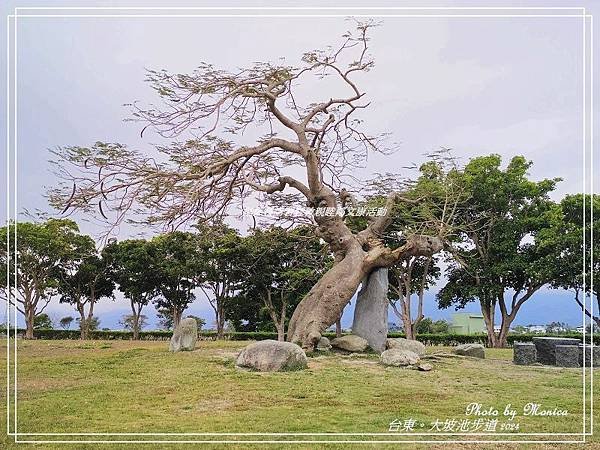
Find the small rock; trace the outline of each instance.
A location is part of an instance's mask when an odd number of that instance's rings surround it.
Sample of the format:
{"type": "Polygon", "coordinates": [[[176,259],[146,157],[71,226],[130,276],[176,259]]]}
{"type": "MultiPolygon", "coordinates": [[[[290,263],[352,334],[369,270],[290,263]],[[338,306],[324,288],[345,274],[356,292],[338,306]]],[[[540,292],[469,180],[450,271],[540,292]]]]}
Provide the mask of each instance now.
{"type": "Polygon", "coordinates": [[[413,365],[418,364],[420,360],[419,356],[415,353],[409,350],[395,349],[386,350],[380,354],[380,361],[383,365],[390,366],[398,366],[396,367],[413,365]]]}
{"type": "Polygon", "coordinates": [[[426,363],[421,363],[417,365],[417,369],[420,371],[431,371],[433,368],[434,367],[430,364],[426,363]]]}
{"type": "Polygon", "coordinates": [[[454,353],[460,355],[473,357],[480,358],[485,358],[485,347],[480,344],[464,344],[458,346],[454,349],[454,353]]]}
{"type": "Polygon", "coordinates": [[[336,348],[351,352],[361,352],[365,351],[368,347],[368,341],[360,336],[352,335],[346,335],[334,339],[331,341],[331,345],[336,348]]]}
{"type": "Polygon", "coordinates": [[[395,348],[412,351],[420,356],[425,355],[426,351],[425,345],[418,341],[414,340],[410,340],[403,338],[389,338],[386,342],[386,348],[388,349],[395,348]]]}
{"type": "Polygon", "coordinates": [[[236,366],[261,371],[286,371],[299,370],[307,368],[307,358],[302,348],[297,345],[292,343],[273,340],[263,340],[251,344],[244,348],[239,354],[236,360],[236,366]]]}
{"type": "Polygon", "coordinates": [[[326,337],[321,337],[316,347],[317,352],[318,351],[330,351],[332,347],[330,340],[326,337]]]}
{"type": "Polygon", "coordinates": [[[179,324],[174,331],[170,341],[169,349],[171,352],[186,351],[193,351],[195,348],[196,342],[198,338],[198,328],[196,320],[192,318],[186,318],[181,320],[179,324]]]}

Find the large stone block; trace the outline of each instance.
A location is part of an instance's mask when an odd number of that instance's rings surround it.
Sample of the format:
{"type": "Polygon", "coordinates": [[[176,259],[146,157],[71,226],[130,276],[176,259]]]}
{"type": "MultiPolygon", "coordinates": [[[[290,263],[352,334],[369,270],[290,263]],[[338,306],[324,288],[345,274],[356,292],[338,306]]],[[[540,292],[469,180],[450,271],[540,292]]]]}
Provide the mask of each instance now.
{"type": "Polygon", "coordinates": [[[307,366],[307,357],[303,350],[297,345],[292,343],[272,340],[263,340],[251,344],[244,348],[239,354],[236,360],[236,365],[240,367],[264,372],[269,371],[288,371],[305,369],[307,366]]]}
{"type": "MultiPolygon", "coordinates": [[[[585,345],[585,368],[593,366],[595,368],[600,367],[600,346],[594,345],[594,348],[590,345],[585,345]]],[[[584,345],[580,344],[578,347],[579,351],[579,356],[578,358],[580,366],[583,366],[584,362],[584,345]]]]}
{"type": "Polygon", "coordinates": [[[192,318],[186,318],[181,320],[179,324],[174,331],[170,341],[169,350],[173,352],[184,351],[194,351],[198,335],[198,328],[196,320],[192,318]]]}
{"type": "Polygon", "coordinates": [[[560,367],[580,367],[579,358],[579,347],[574,345],[556,345],[555,348],[555,353],[556,365],[560,367]]]}
{"type": "Polygon", "coordinates": [[[531,342],[516,342],[513,346],[513,362],[518,365],[531,365],[537,363],[537,353],[535,345],[531,342]]]}
{"type": "Polygon", "coordinates": [[[537,354],[537,361],[543,364],[552,365],[556,365],[555,348],[558,345],[572,345],[576,346],[581,342],[577,339],[572,338],[550,337],[534,337],[533,342],[536,348],[537,354]]]}
{"type": "Polygon", "coordinates": [[[367,278],[358,294],[354,314],[352,329],[352,334],[363,337],[372,349],[378,352],[384,351],[386,347],[386,343],[388,328],[388,272],[388,268],[378,268],[371,272],[367,278]]]}

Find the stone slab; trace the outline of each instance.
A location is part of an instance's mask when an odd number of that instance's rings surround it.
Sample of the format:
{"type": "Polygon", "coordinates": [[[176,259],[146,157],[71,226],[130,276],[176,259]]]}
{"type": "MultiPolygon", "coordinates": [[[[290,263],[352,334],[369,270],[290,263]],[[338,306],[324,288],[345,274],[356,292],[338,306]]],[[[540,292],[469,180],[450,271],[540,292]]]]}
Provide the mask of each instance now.
{"type": "Polygon", "coordinates": [[[513,346],[513,362],[518,365],[531,365],[537,363],[537,353],[535,344],[531,342],[516,342],[513,346]]]}
{"type": "Polygon", "coordinates": [[[555,353],[556,365],[560,367],[580,367],[579,356],[579,347],[572,345],[557,345],[555,348],[555,353]]]}
{"type": "Polygon", "coordinates": [[[548,365],[556,365],[555,348],[558,345],[572,345],[577,346],[581,342],[577,339],[573,338],[549,337],[534,337],[532,340],[536,348],[537,354],[537,362],[548,365]]]}
{"type": "Polygon", "coordinates": [[[382,353],[385,349],[388,329],[388,273],[388,268],[378,268],[371,272],[367,278],[358,294],[354,314],[352,329],[352,334],[359,336],[367,340],[372,350],[382,353]]]}

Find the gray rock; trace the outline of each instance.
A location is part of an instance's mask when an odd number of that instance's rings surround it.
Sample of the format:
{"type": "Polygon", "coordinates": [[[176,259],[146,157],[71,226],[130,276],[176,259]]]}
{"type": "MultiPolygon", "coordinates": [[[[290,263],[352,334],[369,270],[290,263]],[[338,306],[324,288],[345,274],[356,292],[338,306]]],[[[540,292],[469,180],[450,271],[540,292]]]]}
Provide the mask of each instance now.
{"type": "Polygon", "coordinates": [[[380,360],[381,364],[388,366],[406,366],[418,364],[420,360],[419,356],[415,353],[409,350],[405,350],[393,348],[383,351],[380,356],[380,360]]]}
{"type": "Polygon", "coordinates": [[[581,367],[584,363],[584,346],[585,348],[585,367],[587,368],[592,366],[595,368],[600,367],[600,346],[594,344],[593,351],[591,345],[585,344],[587,345],[580,344],[578,347],[579,351],[579,355],[578,360],[581,367]]]}
{"type": "Polygon", "coordinates": [[[454,353],[458,355],[474,357],[479,358],[485,358],[485,347],[480,344],[463,344],[458,346],[454,349],[454,353]]]}
{"type": "Polygon", "coordinates": [[[426,352],[426,348],[424,344],[418,341],[414,340],[410,340],[403,338],[389,338],[386,342],[386,348],[388,349],[395,348],[413,351],[415,353],[422,357],[426,352]]]}
{"type": "Polygon", "coordinates": [[[388,292],[388,268],[379,268],[372,271],[363,283],[362,287],[358,294],[354,314],[352,329],[352,333],[366,339],[370,347],[377,352],[385,351],[388,328],[388,312],[389,304],[387,296],[388,292]]]}
{"type": "Polygon", "coordinates": [[[330,340],[326,337],[321,337],[318,343],[317,342],[316,350],[319,351],[330,351],[332,347],[330,340]]]}
{"type": "Polygon", "coordinates": [[[555,348],[556,365],[560,367],[580,367],[579,358],[579,347],[571,345],[557,345],[555,348]]]}
{"type": "Polygon", "coordinates": [[[427,363],[420,363],[417,365],[417,369],[420,371],[430,371],[434,368],[433,367],[431,364],[427,363]]]}
{"type": "Polygon", "coordinates": [[[250,344],[241,351],[237,357],[236,362],[236,366],[264,372],[301,370],[307,368],[307,358],[302,348],[297,345],[292,343],[273,340],[264,340],[250,344]]]}
{"type": "Polygon", "coordinates": [[[351,334],[335,338],[331,341],[331,345],[336,348],[347,351],[352,352],[363,352],[368,348],[369,344],[367,340],[359,336],[351,334]]]}
{"type": "Polygon", "coordinates": [[[513,362],[518,365],[531,365],[537,363],[537,353],[535,345],[531,342],[516,342],[513,346],[513,362]]]}
{"type": "Polygon", "coordinates": [[[571,338],[549,337],[534,337],[532,340],[536,348],[537,354],[537,361],[543,364],[552,365],[556,365],[555,348],[558,345],[574,345],[576,346],[581,342],[577,339],[571,338]]]}
{"type": "Polygon", "coordinates": [[[198,328],[196,320],[192,318],[186,318],[181,320],[179,324],[174,331],[170,341],[169,349],[171,352],[186,351],[193,351],[195,348],[196,342],[198,338],[198,328]]]}

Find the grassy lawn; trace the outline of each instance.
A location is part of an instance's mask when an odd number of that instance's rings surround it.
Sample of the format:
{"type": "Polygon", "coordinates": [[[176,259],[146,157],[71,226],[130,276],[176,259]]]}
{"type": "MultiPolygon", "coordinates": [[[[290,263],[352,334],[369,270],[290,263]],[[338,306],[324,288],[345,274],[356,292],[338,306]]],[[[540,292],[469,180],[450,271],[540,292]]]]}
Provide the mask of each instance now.
{"type": "MultiPolygon", "coordinates": [[[[172,354],[167,351],[168,342],[99,341],[19,341],[18,378],[18,429],[20,433],[84,433],[88,432],[149,433],[192,433],[215,432],[242,433],[314,432],[331,433],[387,433],[391,421],[411,419],[426,425],[415,432],[428,432],[434,420],[477,418],[464,415],[467,404],[474,402],[500,410],[499,423],[508,423],[501,413],[509,402],[520,414],[513,422],[519,425],[518,433],[579,433],[582,428],[582,370],[547,367],[521,367],[511,364],[512,350],[487,349],[487,360],[449,358],[432,362],[435,370],[428,372],[380,366],[376,356],[355,357],[332,354],[309,358],[309,370],[281,373],[259,373],[236,370],[233,361],[236,354],[246,343],[201,341],[194,352],[172,354]],[[569,412],[565,417],[523,417],[520,412],[527,402],[540,403],[544,409],[558,408],[569,412]]],[[[402,448],[504,448],[502,444],[405,444],[402,448]]],[[[35,448],[132,448],[122,444],[55,444],[38,444],[35,448]]],[[[319,448],[325,444],[273,444],[272,448],[319,448]]],[[[419,439],[419,435],[411,436],[367,436],[374,440],[419,439]]],[[[20,436],[20,440],[75,439],[71,437],[20,436]]],[[[519,448],[552,448],[551,444],[517,444],[519,448]]],[[[333,439],[329,436],[293,436],[285,439],[333,439]]],[[[5,385],[1,392],[2,417],[6,417],[5,385]]],[[[2,373],[6,373],[6,348],[1,348],[2,373]]],[[[155,437],[170,440],[190,439],[183,436],[155,437]]],[[[366,439],[356,436],[337,436],[336,439],[366,439]]],[[[336,444],[326,448],[347,448],[350,444],[336,444]]],[[[13,449],[12,438],[0,444],[13,449]]],[[[141,439],[122,435],[114,440],[141,439]]],[[[108,439],[101,436],[87,436],[89,440],[108,439]]],[[[266,444],[257,444],[243,448],[264,448],[266,444]]],[[[448,349],[432,346],[430,353],[448,349]]],[[[210,436],[196,436],[191,439],[216,439],[210,436]]],[[[248,440],[265,439],[259,436],[244,436],[248,440]]],[[[151,448],[171,448],[166,443],[151,448]]],[[[370,444],[367,448],[379,448],[383,445],[370,444]]],[[[531,440],[549,439],[531,435],[531,440]]],[[[2,419],[3,435],[7,423],[2,419]]],[[[585,449],[598,445],[590,442],[585,449]]],[[[241,439],[237,435],[224,439],[241,439]]],[[[494,439],[488,435],[478,439],[494,439]]]]}

